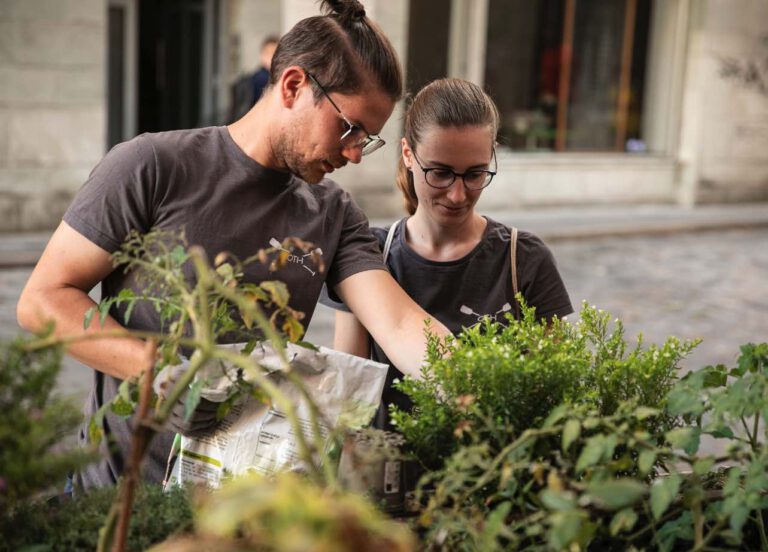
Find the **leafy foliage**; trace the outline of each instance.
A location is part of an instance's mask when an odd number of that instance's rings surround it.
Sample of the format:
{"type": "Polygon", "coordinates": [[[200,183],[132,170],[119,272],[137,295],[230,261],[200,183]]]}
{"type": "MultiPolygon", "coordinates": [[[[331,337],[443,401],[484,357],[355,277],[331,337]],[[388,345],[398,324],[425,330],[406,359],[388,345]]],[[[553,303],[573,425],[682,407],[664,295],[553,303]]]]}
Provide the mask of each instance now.
{"type": "MultiPolygon", "coordinates": [[[[0,552],[25,549],[42,551],[92,551],[96,549],[101,527],[118,490],[114,487],[95,490],[71,500],[60,502],[34,502],[22,504],[7,517],[0,519],[0,552]]],[[[126,550],[143,550],[166,539],[171,535],[190,532],[192,524],[192,510],[189,490],[178,487],[165,494],[157,485],[143,485],[138,488],[132,514],[126,550]]]]}
{"type": "MultiPolygon", "coordinates": [[[[492,453],[500,451],[506,444],[520,436],[524,430],[538,426],[557,406],[566,403],[594,408],[599,415],[612,415],[621,403],[630,400],[649,407],[662,408],[665,395],[674,385],[678,363],[695,345],[670,338],[660,347],[644,347],[641,338],[628,353],[622,323],[617,320],[611,329],[609,314],[585,305],[577,325],[556,319],[549,325],[539,323],[532,308],[523,307],[523,320],[518,322],[511,320],[508,326],[488,321],[466,330],[445,348],[432,339],[423,380],[407,379],[397,385],[414,401],[413,412],[393,411],[392,418],[421,461],[430,469],[440,468],[443,460],[460,446],[474,440],[487,443],[492,453]]],[[[649,423],[670,428],[673,420],[655,416],[649,423]]],[[[566,439],[576,431],[576,426],[570,425],[566,439]]]]}
{"type": "Polygon", "coordinates": [[[416,404],[413,414],[395,414],[418,457],[439,464],[438,454],[449,451],[439,468],[422,477],[416,496],[421,508],[418,524],[429,547],[453,550],[566,549],[624,550],[631,549],[768,549],[765,526],[768,507],[768,454],[765,446],[768,423],[768,344],[745,345],[736,368],[707,367],[675,381],[676,364],[694,345],[669,338],[663,346],[636,347],[627,355],[620,324],[608,332],[609,315],[585,306],[579,322],[571,329],[556,321],[549,329],[539,326],[528,308],[523,320],[501,329],[491,324],[471,330],[442,352],[434,345],[425,383],[407,381],[403,385],[416,404]],[[511,406],[498,399],[483,400],[495,389],[506,392],[500,373],[526,387],[530,395],[511,392],[511,406]],[[702,453],[700,443],[705,436],[729,440],[720,456],[702,453]],[[426,424],[442,422],[440,439],[427,440],[426,424]],[[559,383],[554,358],[562,364],[566,386],[559,383]],[[528,419],[512,411],[519,401],[528,419]],[[530,373],[541,364],[545,379],[530,373]]]}
{"type": "Polygon", "coordinates": [[[9,342],[0,342],[0,515],[19,501],[37,494],[56,484],[63,486],[66,475],[87,462],[92,457],[81,450],[73,450],[62,443],[63,439],[73,433],[81,418],[79,410],[65,399],[52,395],[62,360],[62,347],[53,346],[35,350],[29,349],[29,339],[18,338],[9,342]]]}

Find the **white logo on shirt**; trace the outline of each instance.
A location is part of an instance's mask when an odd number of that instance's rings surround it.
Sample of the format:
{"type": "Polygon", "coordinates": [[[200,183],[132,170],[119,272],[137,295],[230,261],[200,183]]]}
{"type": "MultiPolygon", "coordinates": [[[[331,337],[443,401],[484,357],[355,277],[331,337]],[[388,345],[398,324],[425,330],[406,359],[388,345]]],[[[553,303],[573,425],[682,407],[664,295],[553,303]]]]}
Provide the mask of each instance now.
{"type": "Polygon", "coordinates": [[[504,322],[503,314],[510,311],[513,307],[507,302],[498,310],[492,314],[481,314],[476,312],[471,308],[465,305],[461,305],[460,312],[465,315],[474,316],[477,318],[478,323],[482,321],[486,318],[489,318],[498,322],[504,322]]]}
{"type": "Polygon", "coordinates": [[[322,256],[322,249],[318,247],[311,252],[303,255],[297,255],[282,246],[281,242],[275,238],[270,238],[269,244],[276,249],[288,253],[289,255],[287,260],[292,263],[300,265],[305,269],[310,272],[313,277],[318,273],[305,264],[305,260],[313,255],[313,252],[322,256]]]}

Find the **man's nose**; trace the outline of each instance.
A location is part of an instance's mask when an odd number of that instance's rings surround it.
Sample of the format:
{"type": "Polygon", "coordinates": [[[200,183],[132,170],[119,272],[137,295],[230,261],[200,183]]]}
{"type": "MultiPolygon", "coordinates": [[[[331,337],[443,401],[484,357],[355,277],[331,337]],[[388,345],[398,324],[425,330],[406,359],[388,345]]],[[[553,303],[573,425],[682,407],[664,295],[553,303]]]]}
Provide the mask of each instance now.
{"type": "Polygon", "coordinates": [[[362,146],[359,145],[355,146],[344,146],[342,150],[342,155],[348,160],[352,163],[357,164],[361,163],[362,155],[362,146]]]}

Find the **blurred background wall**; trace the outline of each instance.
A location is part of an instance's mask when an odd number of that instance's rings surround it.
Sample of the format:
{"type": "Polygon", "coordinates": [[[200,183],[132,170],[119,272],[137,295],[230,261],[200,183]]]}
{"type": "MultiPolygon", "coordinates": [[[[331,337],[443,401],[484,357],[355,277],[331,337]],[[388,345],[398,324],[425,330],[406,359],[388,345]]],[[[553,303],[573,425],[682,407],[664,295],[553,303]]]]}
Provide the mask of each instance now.
{"type": "MultiPolygon", "coordinates": [[[[768,200],[768,1],[754,0],[366,0],[367,13],[383,27],[401,56],[411,92],[433,79],[447,75],[466,78],[482,84],[497,101],[504,119],[498,157],[500,175],[481,197],[481,208],[489,210],[531,206],[654,203],[692,205],[701,203],[768,200]]],[[[0,231],[52,229],[93,166],[112,145],[143,132],[229,123],[233,84],[259,66],[260,43],[268,34],[279,34],[304,17],[318,13],[313,0],[0,0],[0,231]]],[[[333,177],[350,190],[370,217],[398,216],[401,203],[393,187],[402,112],[400,107],[382,132],[389,146],[359,166],[347,168],[333,177]]]]}

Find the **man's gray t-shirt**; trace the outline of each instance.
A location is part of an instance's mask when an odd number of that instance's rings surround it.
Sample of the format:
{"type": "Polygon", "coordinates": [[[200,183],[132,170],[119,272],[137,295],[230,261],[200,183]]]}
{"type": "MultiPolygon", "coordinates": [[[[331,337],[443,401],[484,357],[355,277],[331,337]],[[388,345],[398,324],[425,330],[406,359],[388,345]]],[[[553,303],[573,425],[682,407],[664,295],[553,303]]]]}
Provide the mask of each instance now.
{"type": "MultiPolygon", "coordinates": [[[[369,228],[366,217],[347,193],[329,179],[312,186],[290,174],[265,168],[246,155],[232,139],[226,126],[148,134],[114,147],[96,167],[64,216],[65,223],[108,252],[116,251],[132,229],[144,234],[152,230],[184,231],[188,245],[202,246],[211,260],[224,250],[243,260],[261,249],[273,247],[289,237],[299,238],[320,249],[327,270],[322,273],[309,254],[293,253],[284,269],[270,273],[269,264],[252,263],[245,268],[245,281],[257,283],[266,280],[285,281],[291,294],[290,307],[305,314],[304,327],[309,324],[325,279],[332,287],[353,274],[370,269],[384,269],[378,245],[369,228]]],[[[128,455],[132,422],[110,414],[106,419],[106,431],[117,442],[101,461],[82,472],[78,480],[85,488],[113,484],[122,472],[128,455]]],[[[173,435],[165,432],[154,439],[144,467],[144,479],[161,482],[173,435]]],[[[114,396],[122,380],[94,371],[94,382],[84,411],[88,417],[114,396]]],[[[155,308],[145,303],[136,306],[127,325],[131,329],[158,331],[161,325],[155,308]]],[[[117,268],[102,283],[102,296],[115,296],[122,288],[138,289],[135,275],[117,268]]],[[[125,323],[121,311],[110,313],[121,323],[125,323]]],[[[84,426],[80,439],[87,440],[87,430],[84,426]]]]}
{"type": "MultiPolygon", "coordinates": [[[[485,216],[487,223],[483,237],[474,249],[462,258],[446,262],[431,261],[417,254],[406,242],[406,219],[402,220],[395,231],[386,264],[394,278],[408,295],[427,312],[446,326],[452,333],[457,334],[464,328],[473,326],[485,316],[504,324],[506,312],[514,315],[514,297],[511,280],[510,228],[485,216]]],[[[519,291],[528,305],[534,307],[539,318],[549,320],[556,316],[561,318],[573,312],[570,300],[551,251],[539,238],[530,232],[520,231],[517,240],[516,263],[519,291]]],[[[388,373],[380,409],[375,422],[376,427],[390,429],[386,405],[393,403],[405,409],[409,408],[410,402],[404,394],[392,387],[393,381],[403,374],[392,366],[388,373]]],[[[371,358],[392,365],[377,343],[373,342],[371,358]]],[[[373,232],[383,247],[389,228],[374,228],[373,232]]],[[[348,309],[324,296],[322,302],[331,307],[343,310],[348,309]]]]}

